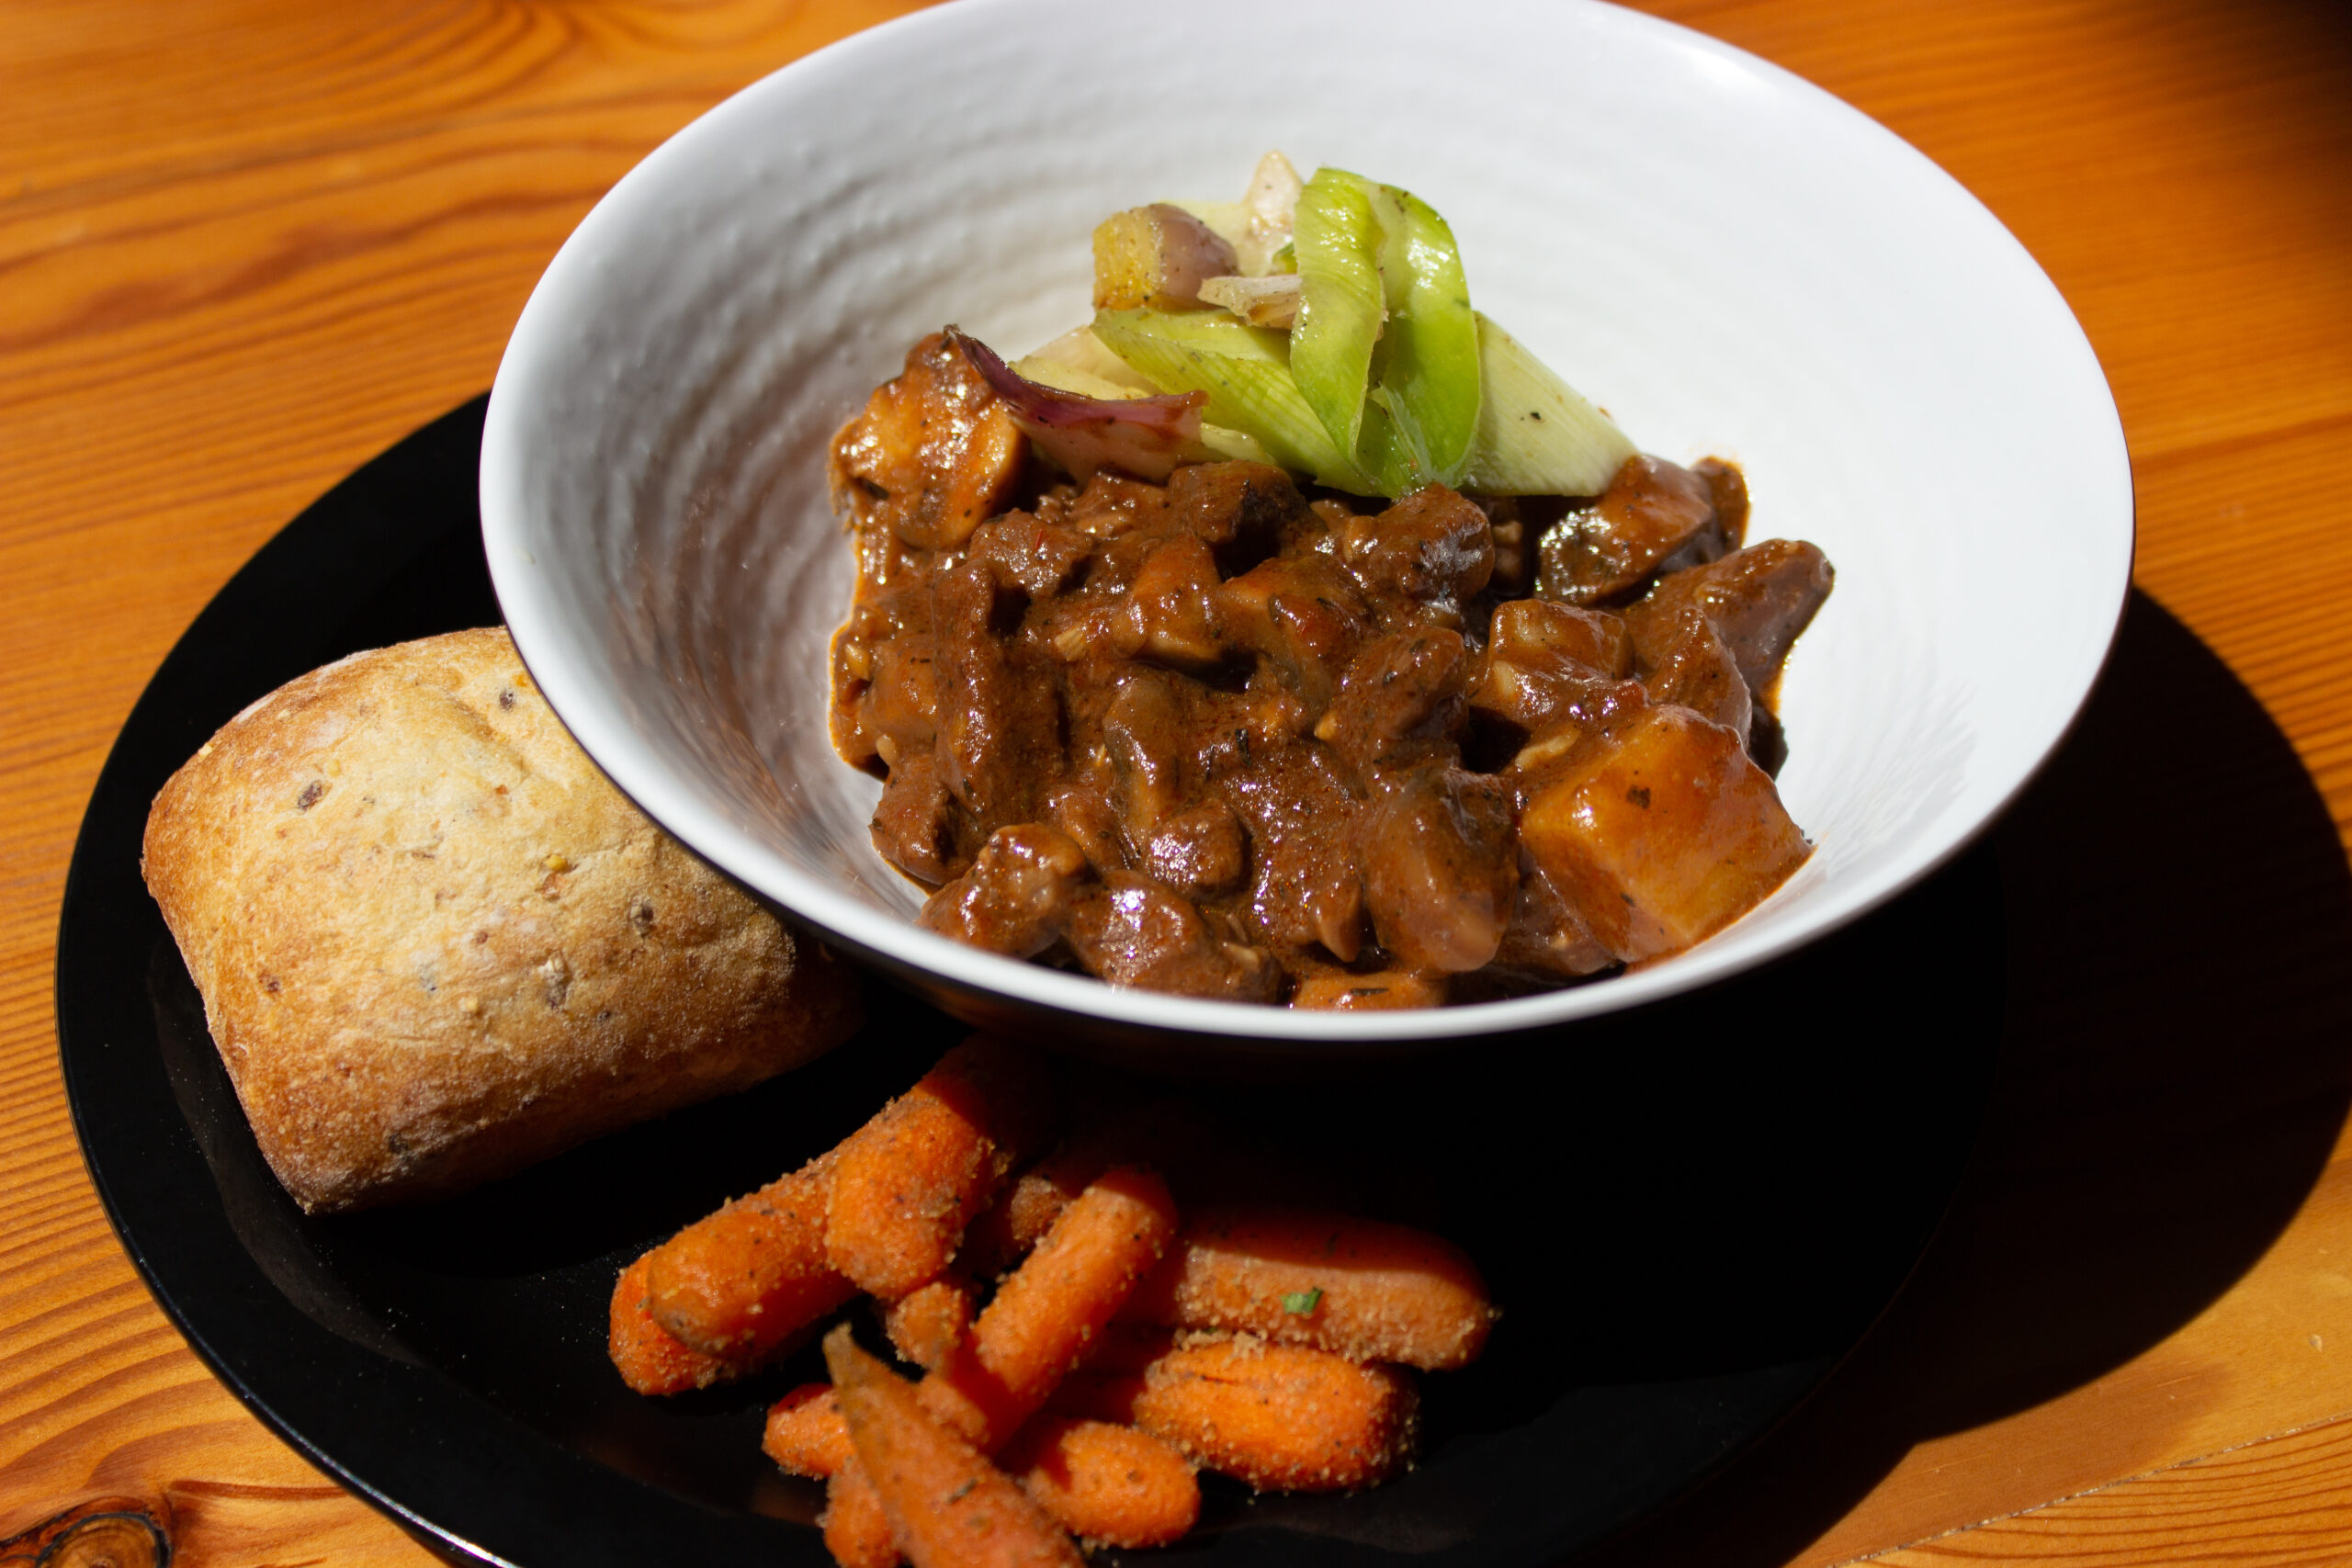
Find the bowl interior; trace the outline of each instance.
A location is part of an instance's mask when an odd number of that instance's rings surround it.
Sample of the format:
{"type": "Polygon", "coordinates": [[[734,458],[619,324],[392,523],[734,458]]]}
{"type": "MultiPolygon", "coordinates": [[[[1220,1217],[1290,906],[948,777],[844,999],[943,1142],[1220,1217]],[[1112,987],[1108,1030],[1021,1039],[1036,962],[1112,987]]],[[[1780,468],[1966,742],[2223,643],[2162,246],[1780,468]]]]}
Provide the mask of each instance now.
{"type": "Polygon", "coordinates": [[[755,85],[690,126],[619,184],[568,242],[528,303],[499,374],[485,434],[481,502],[492,571],[518,644],[558,711],[620,785],[705,856],[854,945],[933,975],[947,992],[1059,1008],[1108,1027],[1311,1041],[1427,1038],[1562,1021],[1689,987],[1778,954],[1879,903],[1939,863],[1998,810],[2057,741],[2098,673],[2127,586],[2132,525],[2129,469],[2112,400],[2085,338],[2048,278],[1987,211],[1919,154],[1851,108],[1764,62],[1685,30],[1602,5],[1200,3],[1175,12],[1052,0],[967,0],[854,38],[755,85]],[[1087,319],[1091,227],[1110,210],[1164,197],[1235,197],[1266,147],[1408,186],[1443,211],[1461,241],[1474,299],[1660,456],[1740,461],[1756,498],[1750,536],[1814,539],[1838,569],[1836,592],[1792,657],[1781,698],[1791,753],[1780,787],[1817,853],[1769,904],[1694,951],[1640,973],[1534,998],[1411,1015],[1297,1015],[1127,992],[958,947],[910,924],[922,893],[874,853],[865,829],[879,785],[834,759],[824,728],[825,647],[848,602],[852,563],[822,477],[825,441],[922,334],[954,321],[1013,355],[1087,319]]]}

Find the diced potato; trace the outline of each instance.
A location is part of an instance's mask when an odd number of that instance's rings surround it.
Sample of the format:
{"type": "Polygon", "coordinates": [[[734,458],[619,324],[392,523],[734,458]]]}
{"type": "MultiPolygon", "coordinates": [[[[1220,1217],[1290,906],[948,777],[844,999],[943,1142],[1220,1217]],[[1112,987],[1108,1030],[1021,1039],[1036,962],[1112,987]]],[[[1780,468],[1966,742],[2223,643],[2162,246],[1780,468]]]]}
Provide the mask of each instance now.
{"type": "Polygon", "coordinates": [[[1812,852],[1767,776],[1747,755],[1740,737],[1681,707],[1648,707],[1603,741],[1575,756],[1528,801],[1521,817],[1521,843],[1547,876],[1588,919],[1597,939],[1616,957],[1630,962],[1676,952],[1708,936],[1752,908],[1785,880],[1812,852]]]}
{"type": "Polygon", "coordinates": [[[1198,304],[1200,286],[1209,278],[1231,275],[1238,270],[1234,250],[1202,220],[1172,205],[1162,203],[1128,209],[1105,220],[1093,233],[1096,309],[1124,310],[1143,307],[1172,310],[1198,304]]]}

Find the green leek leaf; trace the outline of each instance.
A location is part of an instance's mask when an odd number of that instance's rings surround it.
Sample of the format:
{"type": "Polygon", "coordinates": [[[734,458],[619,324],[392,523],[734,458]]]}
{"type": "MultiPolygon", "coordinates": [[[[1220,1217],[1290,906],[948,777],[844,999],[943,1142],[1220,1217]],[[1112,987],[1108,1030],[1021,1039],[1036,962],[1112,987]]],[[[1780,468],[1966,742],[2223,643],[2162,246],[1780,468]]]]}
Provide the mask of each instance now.
{"type": "Polygon", "coordinates": [[[1617,425],[1489,319],[1476,315],[1483,388],[1476,437],[1462,477],[1463,489],[1487,494],[1590,496],[1602,493],[1623,463],[1637,453],[1634,446],[1617,425]]]}
{"type": "Polygon", "coordinates": [[[1480,340],[1457,246],[1444,220],[1420,199],[1402,191],[1395,193],[1402,220],[1385,253],[1394,259],[1383,269],[1392,306],[1389,330],[1381,346],[1380,381],[1408,479],[1405,491],[1430,482],[1458,483],[1471,457],[1482,402],[1480,340]]]}
{"type": "Polygon", "coordinates": [[[1295,218],[1294,252],[1302,291],[1298,319],[1290,334],[1290,362],[1298,389],[1340,453],[1357,453],[1374,355],[1388,310],[1379,259],[1385,239],[1373,184],[1342,170],[1318,169],[1301,192],[1295,218]]]}
{"type": "Polygon", "coordinates": [[[1367,495],[1385,493],[1332,441],[1293,376],[1290,336],[1278,330],[1250,327],[1223,311],[1170,312],[1140,309],[1098,311],[1092,327],[1097,337],[1125,362],[1165,391],[1200,390],[1209,394],[1204,420],[1255,437],[1272,462],[1339,489],[1367,495]]]}

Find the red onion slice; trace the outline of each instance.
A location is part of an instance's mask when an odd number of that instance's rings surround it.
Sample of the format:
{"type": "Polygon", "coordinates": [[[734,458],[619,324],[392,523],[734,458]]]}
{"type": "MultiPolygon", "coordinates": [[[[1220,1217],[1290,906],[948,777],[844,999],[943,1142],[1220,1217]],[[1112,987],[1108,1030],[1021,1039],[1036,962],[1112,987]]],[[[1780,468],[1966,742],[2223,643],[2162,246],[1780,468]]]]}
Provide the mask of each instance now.
{"type": "Polygon", "coordinates": [[[1100,468],[1114,468],[1143,479],[1163,481],[1197,442],[1207,393],[1197,391],[1128,400],[1098,399],[1053,388],[1019,376],[988,346],[950,325],[946,334],[1004,403],[1014,423],[1082,484],[1100,468]]]}

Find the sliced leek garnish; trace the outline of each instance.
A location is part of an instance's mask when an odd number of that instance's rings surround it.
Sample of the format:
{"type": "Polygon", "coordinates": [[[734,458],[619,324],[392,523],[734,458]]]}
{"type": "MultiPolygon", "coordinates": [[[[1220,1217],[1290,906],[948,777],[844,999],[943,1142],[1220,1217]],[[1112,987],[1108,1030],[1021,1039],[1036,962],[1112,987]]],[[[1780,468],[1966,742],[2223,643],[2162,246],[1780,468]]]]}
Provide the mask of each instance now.
{"type": "Polygon", "coordinates": [[[1483,391],[1476,438],[1462,479],[1463,489],[1487,494],[1589,496],[1603,492],[1617,471],[1638,450],[1615,423],[1558,377],[1510,335],[1481,313],[1477,318],[1483,391]]]}
{"type": "Polygon", "coordinates": [[[1208,393],[1204,421],[1254,435],[1275,465],[1311,475],[1319,482],[1363,495],[1382,492],[1332,442],[1292,376],[1289,335],[1271,329],[1252,328],[1220,311],[1169,312],[1132,310],[1099,311],[1092,327],[1097,337],[1128,364],[1163,389],[1208,393]]]}

